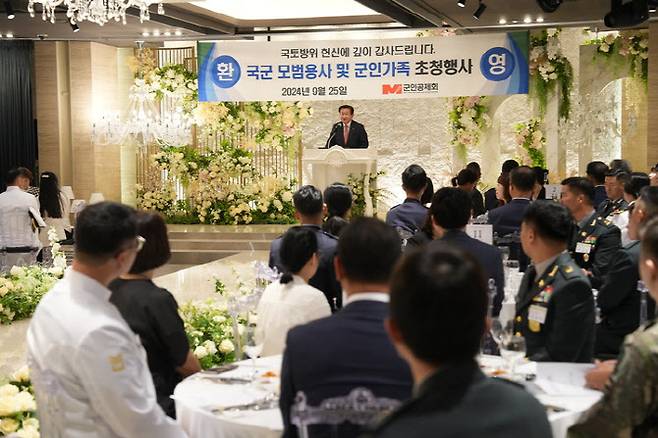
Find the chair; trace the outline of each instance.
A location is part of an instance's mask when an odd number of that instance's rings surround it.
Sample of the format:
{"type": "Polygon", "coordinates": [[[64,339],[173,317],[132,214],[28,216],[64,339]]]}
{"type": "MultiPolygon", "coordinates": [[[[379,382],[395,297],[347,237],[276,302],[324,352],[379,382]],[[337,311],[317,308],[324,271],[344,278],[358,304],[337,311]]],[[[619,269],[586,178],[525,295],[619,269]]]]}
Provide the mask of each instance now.
{"type": "Polygon", "coordinates": [[[337,426],[344,423],[348,423],[362,427],[376,422],[390,413],[400,405],[400,400],[385,398],[378,398],[367,388],[354,388],[347,396],[325,399],[316,407],[308,405],[306,395],[301,391],[297,393],[290,415],[291,423],[297,427],[302,438],[309,438],[308,427],[312,425],[327,425],[332,426],[332,436],[338,438],[337,426]]]}

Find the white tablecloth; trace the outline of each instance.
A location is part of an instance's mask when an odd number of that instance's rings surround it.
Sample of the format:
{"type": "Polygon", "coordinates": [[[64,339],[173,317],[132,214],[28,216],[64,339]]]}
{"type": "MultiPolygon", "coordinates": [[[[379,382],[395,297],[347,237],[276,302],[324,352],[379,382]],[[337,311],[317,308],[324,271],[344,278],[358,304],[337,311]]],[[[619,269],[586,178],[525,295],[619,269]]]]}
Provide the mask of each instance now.
{"type": "MultiPolygon", "coordinates": [[[[235,385],[223,384],[210,376],[204,379],[202,374],[197,374],[180,383],[176,388],[174,395],[178,420],[191,438],[268,438],[280,437],[282,430],[282,420],[278,409],[258,411],[244,411],[236,413],[212,414],[210,408],[233,406],[252,402],[265,396],[274,389],[271,384],[264,387],[260,385],[235,385]]],[[[519,373],[536,374],[537,378],[527,385],[529,391],[533,393],[543,404],[563,408],[567,411],[549,414],[549,418],[555,438],[565,438],[568,427],[576,422],[582,413],[597,401],[601,396],[600,392],[584,388],[584,374],[593,365],[562,363],[531,363],[522,364],[517,369],[519,373]]],[[[274,356],[256,360],[258,374],[270,371],[280,373],[281,356],[274,356]]],[[[244,377],[253,372],[250,361],[239,362],[240,368],[220,375],[224,377],[244,377]]],[[[479,361],[486,369],[499,368],[503,365],[501,358],[494,356],[482,356],[479,361]]]]}

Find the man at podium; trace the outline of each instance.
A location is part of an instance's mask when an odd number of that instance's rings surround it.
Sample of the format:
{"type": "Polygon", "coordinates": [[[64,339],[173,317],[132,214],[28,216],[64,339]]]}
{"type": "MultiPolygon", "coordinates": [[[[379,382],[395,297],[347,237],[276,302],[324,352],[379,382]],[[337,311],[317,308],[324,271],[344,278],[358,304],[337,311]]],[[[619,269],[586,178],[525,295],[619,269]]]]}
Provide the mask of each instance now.
{"type": "Polygon", "coordinates": [[[349,105],[343,105],[339,107],[340,122],[336,123],[333,127],[325,147],[329,148],[334,145],[338,145],[347,148],[368,148],[368,137],[364,125],[353,120],[354,108],[349,105]]]}

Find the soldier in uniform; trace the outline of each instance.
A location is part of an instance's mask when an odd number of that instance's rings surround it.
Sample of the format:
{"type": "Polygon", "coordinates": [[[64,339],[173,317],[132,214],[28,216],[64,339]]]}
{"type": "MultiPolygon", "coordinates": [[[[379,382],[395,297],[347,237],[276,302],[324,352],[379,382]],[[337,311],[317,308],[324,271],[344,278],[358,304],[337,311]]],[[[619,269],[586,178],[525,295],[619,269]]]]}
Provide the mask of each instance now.
{"type": "Polygon", "coordinates": [[[571,177],[562,181],[561,198],[561,203],[568,208],[577,223],[570,242],[569,250],[575,262],[587,272],[593,288],[599,289],[608,270],[615,254],[621,247],[621,231],[608,220],[598,215],[593,207],[594,191],[592,183],[585,178],[577,177],[571,177]]]}
{"type": "Polygon", "coordinates": [[[630,174],[619,170],[607,173],[605,179],[605,187],[608,198],[607,200],[600,204],[597,210],[599,216],[608,219],[620,214],[628,208],[628,203],[624,198],[624,185],[630,178],[630,174]]]}
{"type": "Polygon", "coordinates": [[[593,297],[588,279],[566,251],[571,229],[571,216],[565,207],[551,201],[539,200],[530,205],[523,219],[521,230],[521,240],[525,253],[533,260],[533,266],[529,267],[524,276],[517,298],[515,324],[515,331],[525,336],[528,359],[536,361],[581,362],[591,362],[593,352],[595,312],[593,297]]]}
{"type": "MultiPolygon", "coordinates": [[[[581,417],[578,424],[571,427],[568,432],[569,438],[602,437],[658,437],[658,406],[655,395],[658,390],[658,326],[654,321],[630,334],[625,340],[619,362],[605,388],[603,398],[581,417]]],[[[658,220],[654,219],[646,225],[641,243],[640,274],[654,299],[658,298],[658,220]]]]}
{"type": "Polygon", "coordinates": [[[402,187],[406,194],[406,198],[404,202],[391,208],[387,214],[386,221],[387,225],[394,227],[400,235],[409,237],[415,233],[423,227],[428,217],[428,209],[420,201],[427,186],[427,178],[426,173],[422,167],[413,163],[405,169],[402,175],[402,187]]]}

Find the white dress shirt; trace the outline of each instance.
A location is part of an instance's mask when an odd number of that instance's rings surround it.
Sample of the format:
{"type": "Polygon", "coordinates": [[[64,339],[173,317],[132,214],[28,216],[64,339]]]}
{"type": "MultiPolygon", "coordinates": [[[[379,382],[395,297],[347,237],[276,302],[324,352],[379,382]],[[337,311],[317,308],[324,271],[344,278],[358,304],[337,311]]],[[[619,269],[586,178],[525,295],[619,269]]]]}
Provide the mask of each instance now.
{"type": "Polygon", "coordinates": [[[25,247],[40,248],[40,242],[38,238],[38,234],[32,228],[31,218],[29,212],[30,207],[34,209],[38,215],[39,209],[39,204],[37,198],[15,186],[9,186],[6,191],[0,194],[0,248],[9,247],[25,247]]]}
{"type": "Polygon", "coordinates": [[[616,226],[620,229],[621,233],[622,246],[626,246],[628,244],[633,240],[629,238],[628,232],[629,212],[630,211],[626,210],[621,213],[609,216],[610,221],[616,226]]]}
{"type": "Polygon", "coordinates": [[[58,240],[66,240],[66,235],[65,231],[70,231],[72,227],[70,221],[70,209],[71,201],[66,194],[60,191],[61,218],[52,218],[46,215],[43,218],[48,227],[40,229],[39,238],[43,247],[51,246],[48,237],[48,233],[51,228],[56,229],[58,240]]]}
{"type": "Polygon", "coordinates": [[[288,330],[295,326],[331,315],[331,310],[324,294],[319,290],[309,285],[300,277],[295,275],[290,283],[282,284],[278,280],[267,286],[259,302],[257,311],[258,319],[256,338],[263,343],[262,356],[277,355],[283,353],[288,330]]]}
{"type": "Polygon", "coordinates": [[[154,387],[146,359],[146,354],[138,339],[121,316],[116,307],[109,302],[111,291],[95,280],[70,268],[65,275],[41,301],[31,321],[27,336],[29,362],[38,406],[42,436],[51,438],[128,438],[145,437],[153,438],[186,437],[185,433],[173,420],[167,417],[157,403],[154,387]]]}

